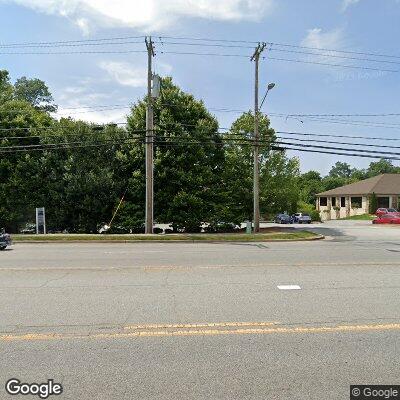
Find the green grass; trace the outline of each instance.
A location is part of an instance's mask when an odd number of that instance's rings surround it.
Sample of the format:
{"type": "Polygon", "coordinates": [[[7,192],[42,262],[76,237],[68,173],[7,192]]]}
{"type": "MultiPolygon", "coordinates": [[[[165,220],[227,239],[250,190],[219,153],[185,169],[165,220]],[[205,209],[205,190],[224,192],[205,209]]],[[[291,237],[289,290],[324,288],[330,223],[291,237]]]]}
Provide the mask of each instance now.
{"type": "Polygon", "coordinates": [[[27,241],[32,242],[50,241],[48,242],[89,241],[120,241],[124,242],[135,241],[220,241],[245,242],[260,241],[287,240],[298,240],[319,238],[319,236],[311,232],[301,230],[292,232],[277,232],[254,234],[244,234],[240,233],[234,234],[178,234],[156,235],[134,234],[112,234],[108,235],[92,234],[60,234],[38,235],[27,235],[17,234],[11,236],[15,242],[27,241]]]}
{"type": "Polygon", "coordinates": [[[345,218],[342,218],[342,220],[372,220],[377,217],[375,215],[367,214],[361,214],[363,215],[358,215],[345,218]]]}

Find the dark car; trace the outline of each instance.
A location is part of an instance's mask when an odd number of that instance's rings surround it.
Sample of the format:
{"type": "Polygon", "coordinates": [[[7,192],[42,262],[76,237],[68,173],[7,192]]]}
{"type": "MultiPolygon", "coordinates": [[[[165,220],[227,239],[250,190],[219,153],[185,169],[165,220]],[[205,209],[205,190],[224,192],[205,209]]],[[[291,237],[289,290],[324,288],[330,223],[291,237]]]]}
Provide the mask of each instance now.
{"type": "Polygon", "coordinates": [[[292,217],[290,215],[286,214],[279,214],[275,216],[274,221],[275,223],[282,224],[289,224],[293,223],[292,217]]]}
{"type": "Polygon", "coordinates": [[[1,232],[0,230],[0,250],[2,250],[6,249],[6,247],[11,245],[12,244],[11,240],[11,236],[9,234],[5,233],[4,228],[1,232]]]}

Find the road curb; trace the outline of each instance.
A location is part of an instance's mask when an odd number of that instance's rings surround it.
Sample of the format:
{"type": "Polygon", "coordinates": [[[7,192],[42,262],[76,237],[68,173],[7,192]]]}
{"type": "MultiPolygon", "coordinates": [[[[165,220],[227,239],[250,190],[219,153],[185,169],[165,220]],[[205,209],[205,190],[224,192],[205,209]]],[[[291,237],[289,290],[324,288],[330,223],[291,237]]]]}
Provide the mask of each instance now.
{"type": "Polygon", "coordinates": [[[159,239],[151,240],[82,240],[17,240],[12,243],[14,244],[45,244],[53,243],[55,244],[59,243],[63,244],[72,243],[116,243],[249,243],[272,242],[297,242],[314,241],[326,239],[324,235],[318,235],[311,238],[285,239],[273,239],[253,240],[249,241],[223,240],[166,240],[159,239]]]}

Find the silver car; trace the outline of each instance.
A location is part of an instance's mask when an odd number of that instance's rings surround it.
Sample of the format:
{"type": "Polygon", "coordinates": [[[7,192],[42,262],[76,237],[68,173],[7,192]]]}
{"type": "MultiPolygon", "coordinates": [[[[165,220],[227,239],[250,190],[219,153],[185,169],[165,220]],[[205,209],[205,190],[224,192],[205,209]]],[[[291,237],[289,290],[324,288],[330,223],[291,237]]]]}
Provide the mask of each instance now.
{"type": "Polygon", "coordinates": [[[311,224],[312,220],[310,216],[308,214],[302,213],[297,213],[292,216],[292,217],[295,223],[303,224],[304,223],[311,224]]]}
{"type": "Polygon", "coordinates": [[[11,237],[9,234],[5,233],[4,228],[0,233],[0,250],[4,250],[9,246],[12,244],[11,237]]]}

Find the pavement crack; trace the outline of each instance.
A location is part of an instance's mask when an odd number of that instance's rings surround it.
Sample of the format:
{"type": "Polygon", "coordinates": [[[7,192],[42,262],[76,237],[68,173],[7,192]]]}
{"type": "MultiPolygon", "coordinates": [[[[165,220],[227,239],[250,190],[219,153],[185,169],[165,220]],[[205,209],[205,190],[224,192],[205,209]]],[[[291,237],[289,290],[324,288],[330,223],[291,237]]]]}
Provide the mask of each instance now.
{"type": "Polygon", "coordinates": [[[63,279],[67,276],[70,275],[70,272],[68,272],[66,273],[61,276],[57,278],[48,279],[45,283],[39,286],[39,288],[47,287],[47,285],[51,282],[53,282],[58,281],[63,279]]]}

